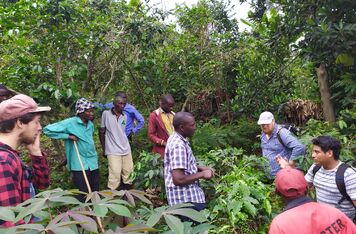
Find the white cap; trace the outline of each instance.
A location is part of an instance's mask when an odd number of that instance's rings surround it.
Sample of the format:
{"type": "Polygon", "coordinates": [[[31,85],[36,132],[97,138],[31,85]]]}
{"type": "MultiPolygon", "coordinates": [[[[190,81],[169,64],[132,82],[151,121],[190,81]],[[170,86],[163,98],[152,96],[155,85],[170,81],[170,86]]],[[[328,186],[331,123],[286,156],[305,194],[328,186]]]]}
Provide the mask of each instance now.
{"type": "Polygon", "coordinates": [[[262,113],[261,113],[259,117],[259,119],[257,123],[258,125],[267,124],[271,124],[274,119],[274,117],[272,113],[267,111],[266,111],[262,113]]]}

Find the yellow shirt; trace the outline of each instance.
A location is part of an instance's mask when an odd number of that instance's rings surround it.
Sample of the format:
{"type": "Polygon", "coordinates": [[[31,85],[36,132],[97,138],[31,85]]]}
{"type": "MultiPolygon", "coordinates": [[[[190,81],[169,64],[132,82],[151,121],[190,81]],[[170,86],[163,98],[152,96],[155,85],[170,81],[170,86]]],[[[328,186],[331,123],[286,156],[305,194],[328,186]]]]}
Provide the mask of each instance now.
{"type": "Polygon", "coordinates": [[[167,132],[170,136],[174,131],[173,121],[174,115],[173,113],[168,113],[164,112],[161,108],[159,108],[161,117],[167,132]]]}

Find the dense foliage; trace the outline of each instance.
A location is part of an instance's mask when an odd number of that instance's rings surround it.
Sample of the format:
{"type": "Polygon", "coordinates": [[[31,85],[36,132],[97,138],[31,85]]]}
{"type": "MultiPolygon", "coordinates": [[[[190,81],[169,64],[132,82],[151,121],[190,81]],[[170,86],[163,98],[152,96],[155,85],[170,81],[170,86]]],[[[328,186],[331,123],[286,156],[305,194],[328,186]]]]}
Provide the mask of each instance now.
{"type": "MultiPolygon", "coordinates": [[[[229,0],[202,0],[190,7],[181,5],[169,12],[149,7],[141,0],[14,0],[0,2],[0,82],[17,91],[31,95],[42,104],[51,104],[53,112],[43,118],[44,125],[73,115],[73,103],[80,97],[102,102],[110,101],[115,92],[122,90],[128,93],[129,99],[147,119],[149,111],[157,107],[159,97],[164,93],[172,93],[176,101],[175,111],[184,110],[191,111],[197,118],[197,130],[190,142],[200,164],[210,165],[216,169],[216,177],[211,181],[201,183],[206,192],[209,210],[204,213],[197,213],[186,207],[167,208],[162,173],[163,162],[158,156],[149,153],[151,146],[147,139],[147,125],[134,137],[131,145],[135,162],[134,187],[144,192],[103,191],[90,194],[87,203],[80,203],[74,197],[78,192],[67,190],[74,187],[69,180],[70,174],[65,168],[63,143],[43,137],[42,147],[50,153],[52,190],[42,192],[35,198],[15,208],[0,208],[0,218],[15,221],[29,218],[33,213],[43,221],[22,227],[24,231],[66,233],[79,232],[88,233],[101,231],[95,217],[101,217],[106,232],[155,231],[162,233],[196,233],[209,229],[211,233],[266,233],[271,220],[283,206],[265,175],[265,162],[260,156],[259,138],[260,130],[255,120],[262,110],[271,110],[280,121],[286,115],[281,107],[291,100],[301,99],[325,106],[325,91],[320,82],[320,68],[325,69],[331,104],[328,108],[335,108],[336,120],[331,122],[306,118],[301,123],[302,132],[298,137],[307,145],[317,135],[331,135],[341,140],[343,148],[340,159],[354,161],[356,140],[355,79],[356,27],[355,0],[306,1],[252,0],[248,19],[242,20],[251,30],[240,32],[229,0]],[[175,215],[184,214],[206,223],[193,228],[191,223],[182,223],[175,215]],[[122,217],[130,217],[132,226],[124,227],[122,217]],[[167,17],[174,17],[175,21],[167,23],[167,17]]],[[[107,177],[107,160],[100,156],[101,189],[105,190],[107,177]]],[[[309,151],[307,157],[300,157],[299,164],[306,171],[312,162],[309,151]]],[[[96,114],[95,126],[99,128],[100,110],[96,114]]],[[[97,131],[94,137],[100,155],[97,131]]],[[[305,114],[302,108],[298,115],[305,114]]],[[[322,108],[326,119],[326,109],[322,108]]]]}

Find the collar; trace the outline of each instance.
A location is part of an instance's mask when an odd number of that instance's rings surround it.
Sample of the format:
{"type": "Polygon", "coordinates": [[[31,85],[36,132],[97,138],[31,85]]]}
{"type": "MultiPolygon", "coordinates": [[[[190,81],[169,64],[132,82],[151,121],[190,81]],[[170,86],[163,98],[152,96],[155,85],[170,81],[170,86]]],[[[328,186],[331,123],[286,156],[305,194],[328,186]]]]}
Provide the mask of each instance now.
{"type": "Polygon", "coordinates": [[[124,115],[123,111],[119,116],[115,113],[114,108],[111,108],[111,113],[116,116],[119,117],[124,116],[124,115]]]}
{"type": "Polygon", "coordinates": [[[190,144],[188,143],[190,142],[186,139],[188,138],[185,138],[180,134],[178,132],[174,131],[175,135],[176,133],[178,137],[186,143],[190,144]]]}
{"type": "MultiPolygon", "coordinates": [[[[84,125],[84,123],[81,118],[77,115],[76,118],[77,123],[84,125]]],[[[89,121],[88,120],[88,122],[89,122],[89,121]]]]}
{"type": "Polygon", "coordinates": [[[314,201],[310,198],[306,196],[301,196],[303,197],[299,197],[292,200],[288,202],[283,211],[287,211],[288,210],[299,206],[310,202],[312,202],[314,201]]]}
{"type": "Polygon", "coordinates": [[[0,143],[0,147],[4,148],[8,150],[17,153],[15,154],[19,154],[20,153],[16,150],[12,148],[8,145],[1,142],[0,143]]]}

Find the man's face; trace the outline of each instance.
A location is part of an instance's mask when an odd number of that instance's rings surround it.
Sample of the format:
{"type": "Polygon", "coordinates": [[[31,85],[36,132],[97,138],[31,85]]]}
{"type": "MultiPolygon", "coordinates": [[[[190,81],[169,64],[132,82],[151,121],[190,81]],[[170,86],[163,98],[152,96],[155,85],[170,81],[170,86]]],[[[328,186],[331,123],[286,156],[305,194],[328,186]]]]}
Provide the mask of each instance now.
{"type": "Polygon", "coordinates": [[[175,103],[174,100],[170,99],[166,100],[161,101],[161,105],[160,105],[164,112],[168,113],[172,111],[175,103]]]}
{"type": "Polygon", "coordinates": [[[37,137],[40,133],[42,129],[42,127],[40,123],[41,116],[40,115],[36,115],[33,120],[26,124],[24,124],[23,132],[20,135],[21,142],[25,144],[25,145],[32,144],[34,143],[37,137]]]}
{"type": "Polygon", "coordinates": [[[268,124],[262,124],[260,125],[261,129],[265,134],[270,135],[271,135],[275,126],[275,122],[273,119],[272,123],[268,124]]]}
{"type": "Polygon", "coordinates": [[[117,97],[114,101],[113,103],[114,107],[114,108],[117,112],[122,113],[123,110],[126,104],[126,99],[121,97],[117,97]]]}
{"type": "Polygon", "coordinates": [[[328,150],[328,151],[324,153],[321,148],[321,147],[314,145],[313,144],[312,157],[315,163],[319,165],[323,165],[326,162],[328,162],[333,159],[333,154],[332,150],[328,150]]]}
{"type": "Polygon", "coordinates": [[[90,121],[88,120],[92,121],[94,119],[94,115],[92,107],[91,109],[88,109],[83,112],[81,116],[82,117],[84,121],[90,121]]]}
{"type": "Polygon", "coordinates": [[[182,129],[183,137],[192,137],[194,135],[196,127],[196,125],[194,117],[189,117],[188,119],[187,117],[186,123],[183,125],[181,131],[182,129]]]}

